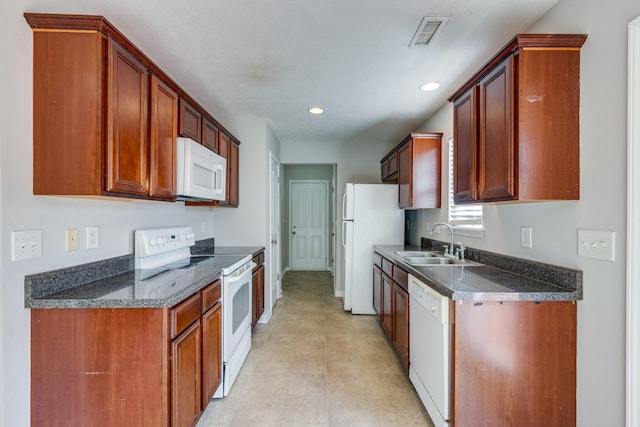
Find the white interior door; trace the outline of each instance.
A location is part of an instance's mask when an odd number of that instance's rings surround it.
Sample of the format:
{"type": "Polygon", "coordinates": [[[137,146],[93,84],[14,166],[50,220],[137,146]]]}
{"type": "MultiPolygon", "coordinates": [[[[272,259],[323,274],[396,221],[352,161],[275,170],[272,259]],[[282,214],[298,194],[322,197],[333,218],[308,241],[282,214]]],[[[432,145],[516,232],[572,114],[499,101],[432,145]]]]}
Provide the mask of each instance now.
{"type": "Polygon", "coordinates": [[[270,239],[271,251],[270,270],[271,308],[275,302],[282,294],[280,277],[281,263],[280,253],[281,255],[280,232],[281,228],[280,223],[280,163],[271,153],[270,170],[270,239]]]}
{"type": "Polygon", "coordinates": [[[291,180],[290,185],[290,228],[289,232],[290,240],[290,264],[292,270],[327,270],[327,241],[328,233],[327,218],[328,202],[327,198],[328,190],[328,181],[297,181],[291,180]]]}

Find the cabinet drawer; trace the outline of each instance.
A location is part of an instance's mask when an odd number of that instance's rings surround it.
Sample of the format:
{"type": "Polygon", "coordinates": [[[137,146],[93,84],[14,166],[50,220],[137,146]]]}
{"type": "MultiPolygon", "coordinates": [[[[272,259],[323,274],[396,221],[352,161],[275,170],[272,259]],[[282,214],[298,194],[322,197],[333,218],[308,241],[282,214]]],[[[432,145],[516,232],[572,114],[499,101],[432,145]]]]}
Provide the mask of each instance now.
{"type": "Polygon", "coordinates": [[[382,258],[382,269],[385,274],[390,277],[393,277],[393,266],[395,265],[385,258],[382,258]]]}
{"type": "Polygon", "coordinates": [[[179,304],[172,309],[170,317],[171,325],[171,338],[173,339],[188,327],[192,323],[200,317],[201,313],[201,300],[200,293],[197,293],[179,304]]]}
{"type": "Polygon", "coordinates": [[[403,270],[396,265],[394,265],[393,268],[393,278],[396,283],[406,291],[408,292],[408,273],[403,270]]]}
{"type": "Polygon", "coordinates": [[[216,303],[217,301],[221,299],[221,280],[218,279],[204,289],[202,291],[202,313],[204,313],[216,303]]]}
{"type": "Polygon", "coordinates": [[[382,266],[382,257],[379,253],[375,252],[374,251],[373,258],[374,265],[378,266],[380,269],[382,266]]]}

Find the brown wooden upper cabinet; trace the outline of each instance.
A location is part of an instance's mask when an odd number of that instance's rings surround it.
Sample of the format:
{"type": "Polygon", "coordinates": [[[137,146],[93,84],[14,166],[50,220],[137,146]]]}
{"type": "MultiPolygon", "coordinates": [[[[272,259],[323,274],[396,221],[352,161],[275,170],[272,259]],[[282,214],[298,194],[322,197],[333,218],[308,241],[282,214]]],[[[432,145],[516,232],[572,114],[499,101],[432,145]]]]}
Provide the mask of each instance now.
{"type": "Polygon", "coordinates": [[[202,142],[202,128],[203,120],[202,113],[183,99],[180,99],[180,106],[179,135],[181,136],[190,138],[200,143],[202,142]]]}
{"type": "Polygon", "coordinates": [[[190,138],[200,143],[216,153],[219,152],[220,125],[216,121],[209,118],[207,114],[192,106],[185,100],[180,98],[180,107],[178,135],[190,138]]]}
{"type": "Polygon", "coordinates": [[[148,66],[148,60],[103,18],[97,16],[24,14],[34,33],[34,65],[33,122],[34,172],[33,193],[39,195],[109,196],[175,200],[175,142],[178,112],[177,95],[174,89],[148,66]]]}
{"type": "Polygon", "coordinates": [[[580,49],[586,39],[586,35],[560,34],[520,34],[515,37],[448,99],[454,106],[454,199],[456,203],[498,202],[507,201],[578,200],[580,195],[579,186],[579,135],[580,49]]]}
{"type": "MultiPolygon", "coordinates": [[[[103,16],[43,14],[25,13],[25,18],[33,30],[34,62],[33,119],[33,193],[37,195],[108,196],[176,201],[176,135],[190,137],[218,153],[222,138],[226,138],[225,153],[228,163],[227,187],[228,200],[219,206],[238,206],[239,141],[230,135],[220,124],[110,23],[103,16]]],[[[216,202],[202,204],[216,207],[216,202]]]]}
{"type": "Polygon", "coordinates": [[[382,182],[397,182],[399,189],[398,207],[408,209],[437,208],[441,207],[441,168],[442,160],[441,155],[442,133],[422,133],[414,132],[408,136],[381,160],[382,182]]]}
{"type": "Polygon", "coordinates": [[[171,199],[175,197],[176,181],[176,141],[178,101],[178,95],[156,76],[151,75],[151,116],[150,139],[151,143],[150,164],[150,196],[171,199]]]}
{"type": "Polygon", "coordinates": [[[398,161],[397,150],[394,150],[386,155],[381,161],[381,178],[383,182],[397,182],[398,178],[398,161]]]}
{"type": "Polygon", "coordinates": [[[205,118],[203,121],[202,130],[202,144],[211,150],[217,153],[219,152],[218,143],[220,130],[218,126],[213,122],[205,118]]]}

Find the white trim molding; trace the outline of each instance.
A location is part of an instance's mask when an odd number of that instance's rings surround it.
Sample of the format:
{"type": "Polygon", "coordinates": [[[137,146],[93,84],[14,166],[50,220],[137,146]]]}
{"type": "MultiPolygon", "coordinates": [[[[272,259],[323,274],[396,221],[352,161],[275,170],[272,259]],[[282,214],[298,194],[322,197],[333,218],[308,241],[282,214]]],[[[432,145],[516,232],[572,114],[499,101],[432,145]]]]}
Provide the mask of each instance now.
{"type": "Polygon", "coordinates": [[[640,265],[637,261],[640,257],[640,195],[640,16],[629,24],[628,57],[628,134],[627,233],[627,317],[626,370],[627,374],[626,397],[626,427],[640,427],[640,365],[638,361],[640,357],[640,265]]]}

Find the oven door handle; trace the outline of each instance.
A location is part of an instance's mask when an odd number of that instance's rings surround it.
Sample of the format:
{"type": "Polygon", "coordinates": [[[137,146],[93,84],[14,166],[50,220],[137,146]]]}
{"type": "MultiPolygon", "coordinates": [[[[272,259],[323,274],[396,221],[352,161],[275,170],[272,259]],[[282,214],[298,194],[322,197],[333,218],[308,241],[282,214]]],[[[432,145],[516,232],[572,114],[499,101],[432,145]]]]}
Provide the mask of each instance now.
{"type": "Polygon", "coordinates": [[[242,269],[242,271],[237,271],[228,276],[225,277],[226,281],[226,284],[230,284],[243,279],[244,274],[251,274],[252,270],[258,265],[252,261],[251,261],[246,269],[242,269]]]}

